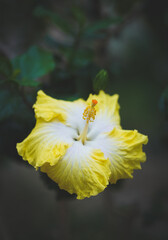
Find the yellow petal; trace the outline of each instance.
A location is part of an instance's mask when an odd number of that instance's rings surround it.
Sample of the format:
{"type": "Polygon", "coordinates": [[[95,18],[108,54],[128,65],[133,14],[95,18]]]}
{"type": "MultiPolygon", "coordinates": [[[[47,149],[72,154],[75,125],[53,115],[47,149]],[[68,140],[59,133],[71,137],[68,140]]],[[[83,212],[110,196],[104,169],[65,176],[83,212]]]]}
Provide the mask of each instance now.
{"type": "Polygon", "coordinates": [[[106,148],[104,148],[105,157],[106,156],[108,156],[111,162],[111,173],[110,182],[115,184],[118,179],[129,178],[133,178],[132,174],[134,169],[141,169],[141,167],[140,163],[145,161],[146,160],[146,156],[144,152],[143,151],[142,146],[143,144],[147,144],[148,140],[147,136],[143,135],[139,133],[135,130],[134,131],[128,130],[123,130],[115,128],[111,131],[111,132],[107,134],[108,140],[106,143],[106,148]]]}
{"type": "Polygon", "coordinates": [[[84,108],[86,106],[83,106],[85,102],[84,100],[80,99],[77,100],[73,102],[68,101],[58,100],[48,96],[42,91],[40,90],[37,95],[37,100],[33,107],[35,110],[36,119],[41,118],[46,121],[51,121],[51,120],[56,118],[58,120],[62,122],[64,122],[67,120],[68,116],[71,112],[71,109],[74,109],[77,105],[80,109],[82,107],[84,108]]]}
{"type": "Polygon", "coordinates": [[[60,188],[65,190],[72,194],[74,193],[77,194],[77,199],[83,199],[87,197],[93,196],[103,191],[108,184],[110,173],[110,164],[109,160],[104,158],[104,154],[99,150],[95,150],[82,144],[82,143],[77,141],[68,149],[66,154],[58,163],[53,166],[46,164],[41,168],[41,171],[46,172],[49,177],[58,184],[60,188]]]}
{"type": "Polygon", "coordinates": [[[92,99],[96,99],[98,102],[98,103],[95,107],[97,113],[96,115],[96,119],[103,118],[110,119],[111,123],[117,127],[121,128],[120,127],[120,120],[119,111],[120,105],[119,107],[118,100],[119,96],[116,94],[111,96],[105,93],[103,92],[105,91],[100,91],[98,95],[94,95],[90,94],[88,100],[87,98],[87,103],[90,104],[92,100],[92,99]]]}
{"type": "Polygon", "coordinates": [[[56,164],[65,154],[68,148],[72,143],[73,136],[75,134],[74,130],[67,127],[63,124],[59,122],[55,121],[51,122],[47,122],[47,123],[41,120],[38,120],[35,127],[26,139],[22,142],[17,144],[17,149],[18,153],[22,156],[24,160],[27,160],[30,164],[36,168],[40,167],[47,162],[47,163],[51,165],[51,166],[56,164]]]}

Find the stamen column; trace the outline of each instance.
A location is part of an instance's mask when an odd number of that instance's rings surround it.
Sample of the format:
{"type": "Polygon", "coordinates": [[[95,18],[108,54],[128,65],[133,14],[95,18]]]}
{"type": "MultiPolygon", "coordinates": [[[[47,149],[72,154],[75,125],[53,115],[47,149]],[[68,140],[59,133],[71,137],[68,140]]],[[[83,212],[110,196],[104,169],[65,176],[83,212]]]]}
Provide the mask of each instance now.
{"type": "Polygon", "coordinates": [[[93,122],[95,118],[96,112],[95,108],[94,108],[97,103],[97,100],[93,99],[92,102],[91,106],[88,106],[84,111],[83,115],[83,119],[87,121],[86,122],[85,126],[78,139],[80,141],[84,144],[87,138],[87,134],[89,125],[89,122],[93,122]]]}

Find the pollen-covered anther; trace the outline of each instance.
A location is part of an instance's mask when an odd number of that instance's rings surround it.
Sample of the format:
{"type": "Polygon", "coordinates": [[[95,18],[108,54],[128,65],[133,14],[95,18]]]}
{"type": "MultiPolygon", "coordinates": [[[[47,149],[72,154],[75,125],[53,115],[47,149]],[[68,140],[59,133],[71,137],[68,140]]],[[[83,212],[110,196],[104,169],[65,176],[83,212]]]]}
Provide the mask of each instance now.
{"type": "Polygon", "coordinates": [[[94,108],[97,103],[98,103],[96,99],[93,99],[92,102],[91,106],[86,107],[85,111],[84,109],[83,118],[85,121],[86,119],[88,123],[89,121],[92,122],[95,120],[96,111],[95,108],[94,108]]]}
{"type": "Polygon", "coordinates": [[[94,106],[99,102],[95,99],[92,100],[92,105],[94,106]]]}

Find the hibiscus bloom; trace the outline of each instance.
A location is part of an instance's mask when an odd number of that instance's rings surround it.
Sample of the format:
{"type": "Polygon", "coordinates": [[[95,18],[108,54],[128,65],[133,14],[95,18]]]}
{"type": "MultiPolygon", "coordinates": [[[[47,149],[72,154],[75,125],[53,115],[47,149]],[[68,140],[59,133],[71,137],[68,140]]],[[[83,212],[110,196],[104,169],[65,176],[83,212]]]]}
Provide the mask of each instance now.
{"type": "Polygon", "coordinates": [[[146,156],[142,149],[142,145],[147,143],[148,139],[147,136],[141,134],[136,130],[123,130],[120,125],[119,107],[117,94],[110,96],[102,91],[97,95],[90,94],[88,100],[79,99],[73,102],[60,100],[55,99],[46,95],[43,91],[39,91],[36,102],[33,107],[35,111],[36,123],[35,127],[26,139],[22,142],[17,144],[17,150],[24,160],[28,161],[31,165],[45,173],[54,181],[58,184],[60,188],[77,195],[77,200],[96,195],[104,190],[109,183],[116,183],[117,179],[133,178],[132,174],[134,169],[141,169],[140,163],[146,161],[146,156]]]}

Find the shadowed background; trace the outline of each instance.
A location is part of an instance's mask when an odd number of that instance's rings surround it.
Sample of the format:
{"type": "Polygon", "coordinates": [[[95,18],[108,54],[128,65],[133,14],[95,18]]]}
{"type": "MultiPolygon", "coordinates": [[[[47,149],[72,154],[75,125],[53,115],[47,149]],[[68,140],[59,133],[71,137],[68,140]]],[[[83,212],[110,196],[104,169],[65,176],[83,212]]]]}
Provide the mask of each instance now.
{"type": "Polygon", "coordinates": [[[94,239],[98,240],[109,239],[125,239],[164,240],[168,239],[168,176],[167,172],[168,164],[168,47],[168,2],[164,0],[104,0],[84,0],[78,1],[58,0],[0,0],[0,240],[25,240],[94,239]],[[64,191],[59,190],[58,186],[45,175],[38,172],[19,157],[16,151],[16,143],[21,141],[29,134],[35,123],[32,107],[39,89],[43,90],[47,95],[66,100],[74,100],[80,97],[86,99],[89,93],[98,93],[101,89],[110,94],[119,93],[121,124],[124,129],[137,129],[142,133],[149,136],[149,143],[143,148],[147,155],[147,162],[142,165],[142,170],[134,172],[133,180],[119,180],[116,185],[109,186],[106,190],[95,197],[83,200],[79,200],[64,191]]]}

